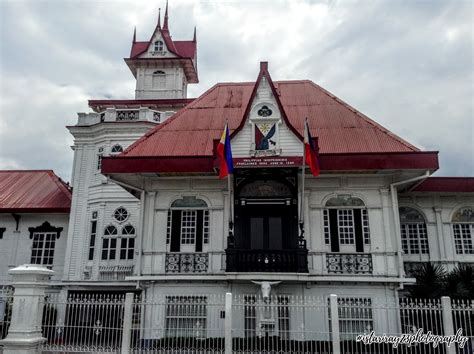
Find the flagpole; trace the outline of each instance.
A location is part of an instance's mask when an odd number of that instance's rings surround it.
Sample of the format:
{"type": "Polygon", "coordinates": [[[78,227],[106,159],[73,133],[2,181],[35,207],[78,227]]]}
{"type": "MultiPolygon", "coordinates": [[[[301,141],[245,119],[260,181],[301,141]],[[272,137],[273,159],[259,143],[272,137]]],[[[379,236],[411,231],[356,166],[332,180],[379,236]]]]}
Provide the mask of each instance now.
{"type": "Polygon", "coordinates": [[[305,141],[304,141],[307,135],[307,117],[305,120],[304,130],[303,145],[303,157],[302,174],[301,195],[300,216],[300,228],[303,235],[304,221],[304,201],[305,181],[305,169],[306,155],[305,151],[306,149],[305,145],[305,141]]]}

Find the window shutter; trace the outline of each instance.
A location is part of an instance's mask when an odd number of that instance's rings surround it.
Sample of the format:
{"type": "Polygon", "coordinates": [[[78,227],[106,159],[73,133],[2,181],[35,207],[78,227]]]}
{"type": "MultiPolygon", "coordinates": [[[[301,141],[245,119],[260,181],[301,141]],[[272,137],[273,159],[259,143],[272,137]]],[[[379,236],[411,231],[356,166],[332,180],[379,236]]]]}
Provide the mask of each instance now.
{"type": "Polygon", "coordinates": [[[180,252],[180,248],[181,228],[181,210],[173,210],[172,213],[171,237],[170,250],[172,252],[180,252]]]}
{"type": "Polygon", "coordinates": [[[337,213],[337,209],[329,209],[329,216],[330,230],[331,236],[330,234],[331,242],[331,252],[339,252],[339,241],[338,230],[337,213]]]}
{"type": "Polygon", "coordinates": [[[364,252],[363,228],[362,224],[361,213],[361,209],[353,209],[354,217],[354,230],[355,234],[356,252],[364,252]]]}
{"type": "Polygon", "coordinates": [[[202,252],[203,248],[203,210],[199,210],[197,211],[196,230],[196,238],[195,251],[198,252],[202,252]]]}

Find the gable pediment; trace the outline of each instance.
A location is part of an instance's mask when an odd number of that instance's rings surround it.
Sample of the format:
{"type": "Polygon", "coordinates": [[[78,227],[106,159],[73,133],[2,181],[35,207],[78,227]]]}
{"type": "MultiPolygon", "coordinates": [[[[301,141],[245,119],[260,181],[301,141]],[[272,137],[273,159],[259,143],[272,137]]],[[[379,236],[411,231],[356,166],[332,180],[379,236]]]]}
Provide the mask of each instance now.
{"type": "Polygon", "coordinates": [[[173,54],[168,46],[165,39],[161,29],[157,27],[149,43],[147,50],[138,57],[143,58],[171,58],[178,57],[174,53],[173,54]]]}
{"type": "Polygon", "coordinates": [[[302,154],[302,143],[288,127],[284,119],[278,103],[271,86],[273,84],[264,76],[262,76],[251,102],[249,110],[242,128],[232,139],[232,148],[234,157],[255,157],[278,156],[298,156],[302,154]]]}

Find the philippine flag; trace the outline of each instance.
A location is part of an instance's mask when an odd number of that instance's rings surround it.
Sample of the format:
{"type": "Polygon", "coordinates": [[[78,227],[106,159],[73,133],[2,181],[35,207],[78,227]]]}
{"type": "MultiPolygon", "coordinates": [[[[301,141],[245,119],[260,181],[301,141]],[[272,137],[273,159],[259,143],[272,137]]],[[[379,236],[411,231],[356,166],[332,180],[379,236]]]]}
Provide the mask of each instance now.
{"type": "Polygon", "coordinates": [[[231,147],[230,142],[230,136],[227,122],[226,124],[223,133],[222,133],[220,141],[217,147],[217,153],[220,158],[220,174],[219,176],[221,179],[227,176],[229,173],[233,173],[233,168],[234,170],[233,164],[231,147]]]}
{"type": "Polygon", "coordinates": [[[305,122],[304,138],[305,158],[305,163],[309,166],[313,176],[318,176],[320,173],[320,169],[319,162],[317,156],[317,151],[313,140],[311,136],[309,126],[307,120],[305,122]]]}

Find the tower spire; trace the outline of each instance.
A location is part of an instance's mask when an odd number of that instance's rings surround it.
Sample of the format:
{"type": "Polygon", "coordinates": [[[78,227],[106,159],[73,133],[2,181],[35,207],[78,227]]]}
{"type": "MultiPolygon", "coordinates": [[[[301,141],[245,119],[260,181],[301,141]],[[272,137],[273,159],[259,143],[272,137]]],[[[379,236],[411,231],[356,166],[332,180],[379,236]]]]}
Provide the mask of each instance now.
{"type": "Polygon", "coordinates": [[[134,26],[133,41],[134,44],[136,41],[136,26],[134,26]]]}
{"type": "Polygon", "coordinates": [[[163,25],[163,30],[168,30],[168,0],[167,0],[166,4],[164,20],[163,25]]]}
{"type": "Polygon", "coordinates": [[[158,28],[162,29],[161,28],[161,18],[160,20],[161,16],[161,8],[159,8],[158,17],[158,25],[157,23],[158,28]]]}
{"type": "Polygon", "coordinates": [[[196,42],[197,37],[196,34],[196,26],[194,27],[193,42],[196,42]]]}

